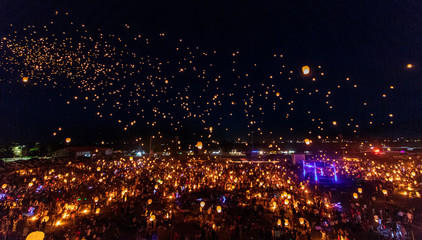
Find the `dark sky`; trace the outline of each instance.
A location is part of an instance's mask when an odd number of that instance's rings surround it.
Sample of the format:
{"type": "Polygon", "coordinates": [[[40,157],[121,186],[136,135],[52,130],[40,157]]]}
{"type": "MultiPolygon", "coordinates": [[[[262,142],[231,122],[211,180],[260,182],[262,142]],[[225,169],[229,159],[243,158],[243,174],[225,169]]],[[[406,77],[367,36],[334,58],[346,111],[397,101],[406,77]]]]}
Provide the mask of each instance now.
{"type": "MultiPolygon", "coordinates": [[[[395,85],[394,97],[389,99],[387,104],[379,105],[380,111],[388,109],[394,111],[396,123],[416,122],[422,118],[422,86],[421,79],[422,57],[422,3],[418,1],[330,1],[297,0],[293,1],[155,1],[130,1],[126,0],[112,1],[91,0],[87,1],[21,0],[2,0],[0,4],[0,33],[10,33],[9,23],[19,27],[30,25],[43,25],[49,22],[55,11],[69,12],[75,22],[86,25],[88,29],[100,28],[111,34],[124,34],[122,26],[129,23],[132,31],[151,36],[163,33],[175,39],[182,38],[193,45],[229,53],[240,50],[243,61],[260,63],[260,59],[275,52],[282,53],[288,60],[288,64],[295,66],[310,65],[314,66],[321,65],[330,76],[327,81],[333,81],[337,78],[350,77],[362,88],[358,95],[371,99],[379,97],[381,86],[395,85]],[[414,64],[414,68],[410,70],[405,68],[408,63],[414,64]]],[[[121,129],[117,129],[111,119],[98,119],[90,112],[77,105],[68,105],[58,96],[59,92],[51,92],[28,88],[20,88],[6,81],[14,76],[0,71],[0,88],[0,141],[25,140],[49,140],[54,128],[61,126],[69,132],[65,134],[83,137],[101,136],[105,132],[113,132],[119,136],[121,129]]],[[[353,103],[341,105],[345,108],[354,108],[353,103]]],[[[149,131],[143,127],[138,131],[149,131]]],[[[226,123],[235,127],[235,123],[226,123]]],[[[275,124],[269,125],[276,129],[275,124]]],[[[344,101],[340,97],[337,101],[344,101]]],[[[275,67],[269,64],[268,68],[275,67]]]]}

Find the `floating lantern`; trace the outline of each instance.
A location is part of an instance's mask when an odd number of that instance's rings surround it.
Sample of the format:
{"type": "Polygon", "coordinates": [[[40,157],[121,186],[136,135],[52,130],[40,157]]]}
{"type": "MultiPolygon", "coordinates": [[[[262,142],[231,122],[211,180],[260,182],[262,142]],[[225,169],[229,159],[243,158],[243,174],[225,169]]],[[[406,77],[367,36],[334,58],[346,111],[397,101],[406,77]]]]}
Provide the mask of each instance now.
{"type": "Polygon", "coordinates": [[[101,213],[100,212],[100,208],[97,208],[95,212],[97,214],[101,213]]]}
{"type": "Polygon", "coordinates": [[[278,219],[277,221],[277,225],[280,226],[281,224],[281,219],[278,219]]]}
{"type": "Polygon", "coordinates": [[[99,198],[97,197],[95,197],[94,200],[94,202],[98,202],[99,198]]]}
{"type": "Polygon", "coordinates": [[[7,186],[7,184],[3,184],[2,187],[2,189],[5,189],[7,186]]]}
{"type": "Polygon", "coordinates": [[[156,217],[155,215],[151,215],[149,219],[151,222],[155,221],[156,217]]]}
{"type": "Polygon", "coordinates": [[[353,193],[353,198],[357,199],[358,198],[358,194],[357,193],[353,193]]]}
{"type": "Polygon", "coordinates": [[[71,141],[71,138],[66,138],[65,140],[68,145],[71,141]]]}
{"type": "Polygon", "coordinates": [[[200,151],[202,149],[203,145],[201,141],[199,141],[200,142],[197,142],[196,146],[200,151]]]}
{"type": "Polygon", "coordinates": [[[289,200],[287,199],[285,199],[284,202],[285,205],[288,205],[289,204],[289,200]]]}
{"type": "Polygon", "coordinates": [[[152,202],[152,199],[148,199],[147,203],[148,203],[149,206],[152,202]]]}
{"type": "Polygon", "coordinates": [[[303,66],[302,69],[302,71],[304,75],[308,75],[310,72],[310,67],[308,66],[303,66]]]}
{"type": "Polygon", "coordinates": [[[201,207],[203,208],[205,206],[205,202],[203,200],[200,204],[201,207]]]}
{"type": "Polygon", "coordinates": [[[27,83],[29,79],[28,77],[23,77],[22,80],[24,83],[27,83]]]}
{"type": "Polygon", "coordinates": [[[220,213],[221,213],[222,209],[222,207],[221,206],[217,206],[217,212],[220,213]]]}
{"type": "Polygon", "coordinates": [[[309,139],[305,139],[304,141],[306,145],[310,145],[311,141],[309,139]]]}
{"type": "Polygon", "coordinates": [[[358,188],[358,193],[361,194],[362,194],[362,190],[363,192],[362,188],[358,188]]]}
{"type": "Polygon", "coordinates": [[[299,218],[299,222],[302,226],[304,223],[304,218],[299,218]]]}
{"type": "Polygon", "coordinates": [[[97,170],[98,172],[101,171],[101,167],[97,167],[97,170]]]}
{"type": "Polygon", "coordinates": [[[42,232],[40,231],[36,231],[31,233],[26,237],[26,240],[43,240],[45,236],[46,235],[42,232]]]}

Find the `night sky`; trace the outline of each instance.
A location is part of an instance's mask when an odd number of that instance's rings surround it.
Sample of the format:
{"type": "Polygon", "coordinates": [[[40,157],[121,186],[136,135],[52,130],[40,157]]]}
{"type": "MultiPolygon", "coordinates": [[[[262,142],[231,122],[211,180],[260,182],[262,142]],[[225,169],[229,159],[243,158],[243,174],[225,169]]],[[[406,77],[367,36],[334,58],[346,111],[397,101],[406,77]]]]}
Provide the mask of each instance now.
{"type": "Polygon", "coordinates": [[[1,41],[0,78],[0,142],[21,141],[63,141],[65,137],[100,140],[133,139],[159,133],[168,136],[182,136],[189,139],[207,138],[232,140],[245,137],[252,131],[261,138],[323,138],[341,133],[351,138],[372,135],[421,137],[422,93],[421,75],[422,61],[422,3],[418,1],[235,1],[39,1],[5,0],[0,2],[0,33],[1,41]],[[78,60],[71,64],[69,59],[57,60],[70,52],[75,53],[70,58],[78,60]],[[302,74],[302,66],[310,66],[310,75],[302,74]],[[41,60],[45,65],[42,69],[36,67],[41,60]],[[23,77],[29,77],[28,83],[23,82],[23,77]],[[77,49],[78,42],[84,43],[81,48],[77,49]]]}

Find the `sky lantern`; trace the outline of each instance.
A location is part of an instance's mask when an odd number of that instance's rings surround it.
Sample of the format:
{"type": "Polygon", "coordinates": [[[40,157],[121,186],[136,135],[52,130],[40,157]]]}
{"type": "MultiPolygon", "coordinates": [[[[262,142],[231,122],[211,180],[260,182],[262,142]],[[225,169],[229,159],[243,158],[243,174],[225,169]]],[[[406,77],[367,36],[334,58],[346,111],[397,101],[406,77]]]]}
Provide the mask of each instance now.
{"type": "Polygon", "coordinates": [[[209,130],[212,134],[213,128],[213,127],[209,127],[209,130]]]}
{"type": "Polygon", "coordinates": [[[358,198],[358,194],[357,193],[353,193],[353,198],[356,199],[358,198]]]}
{"type": "Polygon", "coordinates": [[[302,69],[302,71],[304,75],[308,75],[310,72],[310,67],[308,66],[303,66],[302,69]]]}
{"type": "Polygon", "coordinates": [[[362,190],[363,192],[362,188],[358,188],[358,193],[362,194],[362,190]]]}
{"type": "Polygon", "coordinates": [[[5,189],[7,186],[7,184],[3,184],[2,187],[2,189],[5,189]]]}
{"type": "Polygon", "coordinates": [[[387,190],[383,189],[382,192],[385,196],[386,195],[388,194],[387,190]]]}
{"type": "Polygon", "coordinates": [[[149,206],[152,202],[152,199],[148,199],[147,203],[148,203],[149,206]]]}
{"type": "Polygon", "coordinates": [[[95,212],[97,214],[101,213],[100,212],[100,208],[97,208],[95,212]]]}
{"type": "Polygon", "coordinates": [[[151,222],[155,221],[156,218],[155,215],[151,215],[149,219],[151,222]]]}
{"type": "Polygon", "coordinates": [[[310,145],[311,141],[312,140],[306,139],[304,141],[306,145],[310,145]]]}
{"type": "Polygon", "coordinates": [[[31,233],[26,237],[26,240],[43,240],[45,236],[46,235],[42,232],[40,231],[36,231],[31,233]]]}
{"type": "Polygon", "coordinates": [[[203,145],[201,141],[198,141],[196,145],[196,146],[200,151],[202,149],[203,145]]]}
{"type": "Polygon", "coordinates": [[[304,223],[304,218],[299,218],[299,221],[302,226],[304,223]]]}
{"type": "Polygon", "coordinates": [[[407,66],[405,66],[409,69],[413,68],[413,65],[411,64],[407,64],[407,66]]]}
{"type": "Polygon", "coordinates": [[[279,97],[280,95],[279,91],[278,93],[277,91],[276,96],[279,97]]]}
{"type": "Polygon", "coordinates": [[[68,145],[71,141],[71,138],[66,138],[65,140],[68,145]]]}
{"type": "Polygon", "coordinates": [[[97,170],[98,172],[101,171],[101,167],[97,167],[97,170]]]}
{"type": "Polygon", "coordinates": [[[24,83],[27,83],[29,79],[27,78],[29,77],[23,77],[22,80],[24,83]]]}
{"type": "Polygon", "coordinates": [[[336,123],[338,122],[334,121],[332,122],[333,126],[336,126],[338,124],[336,123]]]}
{"type": "Polygon", "coordinates": [[[220,213],[221,213],[222,209],[222,207],[221,206],[217,206],[217,212],[220,213]]]}
{"type": "Polygon", "coordinates": [[[203,200],[200,204],[200,205],[202,209],[205,205],[205,202],[203,200]]]}
{"type": "Polygon", "coordinates": [[[277,221],[277,225],[280,226],[281,224],[281,219],[278,219],[277,221]]]}

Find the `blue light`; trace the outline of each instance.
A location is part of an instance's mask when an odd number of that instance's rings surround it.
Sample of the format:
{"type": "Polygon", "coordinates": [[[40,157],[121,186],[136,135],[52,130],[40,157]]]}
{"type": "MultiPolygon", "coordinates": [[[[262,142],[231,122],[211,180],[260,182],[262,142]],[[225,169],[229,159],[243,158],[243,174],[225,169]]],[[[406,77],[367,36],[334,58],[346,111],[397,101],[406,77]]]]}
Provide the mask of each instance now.
{"type": "Polygon", "coordinates": [[[334,166],[334,175],[335,181],[338,181],[336,170],[335,164],[334,166]]]}

